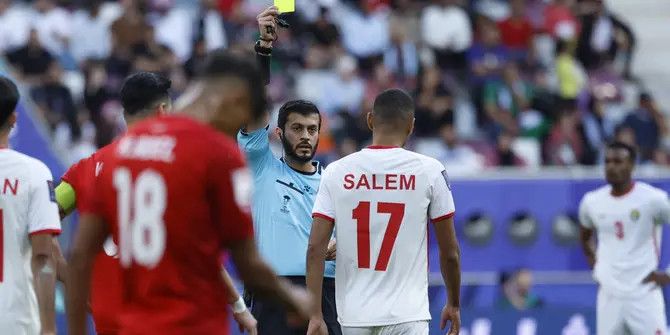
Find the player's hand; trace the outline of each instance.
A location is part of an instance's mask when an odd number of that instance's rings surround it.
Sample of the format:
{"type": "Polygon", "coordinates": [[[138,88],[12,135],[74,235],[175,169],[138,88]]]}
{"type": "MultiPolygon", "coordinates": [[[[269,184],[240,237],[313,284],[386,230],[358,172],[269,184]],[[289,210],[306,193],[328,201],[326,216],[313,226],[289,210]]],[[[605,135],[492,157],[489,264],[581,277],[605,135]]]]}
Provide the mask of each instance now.
{"type": "Polygon", "coordinates": [[[659,286],[664,286],[670,284],[670,275],[664,272],[660,271],[652,271],[643,281],[643,283],[648,283],[652,282],[659,286]]]}
{"type": "Polygon", "coordinates": [[[458,335],[460,330],[460,312],[459,308],[452,306],[447,305],[443,309],[441,314],[440,329],[445,329],[445,328],[449,320],[451,324],[449,330],[447,334],[450,335],[458,335]]]}
{"type": "Polygon", "coordinates": [[[42,331],[41,330],[40,335],[56,335],[56,331],[42,331]]]}
{"type": "Polygon", "coordinates": [[[336,239],[331,239],[328,245],[328,248],[326,254],[326,260],[329,261],[336,260],[336,256],[337,246],[336,239]]]}
{"type": "Polygon", "coordinates": [[[279,13],[277,6],[270,6],[257,16],[257,20],[259,28],[261,42],[270,43],[277,39],[277,25],[275,20],[279,13]]]}
{"type": "Polygon", "coordinates": [[[312,318],[310,320],[307,332],[307,335],[328,335],[328,330],[324,320],[321,318],[312,318]]]}
{"type": "Polygon", "coordinates": [[[257,320],[253,316],[248,309],[243,312],[233,314],[234,318],[238,324],[240,332],[246,332],[251,335],[257,335],[257,320]]]}
{"type": "Polygon", "coordinates": [[[315,310],[314,305],[314,300],[311,294],[305,289],[294,285],[289,291],[291,304],[288,306],[287,315],[289,325],[297,327],[303,326],[309,320],[310,320],[315,310]]]}

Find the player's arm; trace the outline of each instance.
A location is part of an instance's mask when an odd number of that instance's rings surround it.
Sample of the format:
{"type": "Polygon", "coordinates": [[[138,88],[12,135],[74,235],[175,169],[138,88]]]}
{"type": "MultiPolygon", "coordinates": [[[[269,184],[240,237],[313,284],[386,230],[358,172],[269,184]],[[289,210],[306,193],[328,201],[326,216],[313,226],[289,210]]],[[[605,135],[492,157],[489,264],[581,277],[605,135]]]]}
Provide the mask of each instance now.
{"type": "MultiPolygon", "coordinates": [[[[266,85],[269,84],[270,78],[270,65],[272,49],[272,44],[277,38],[276,30],[277,26],[275,20],[279,14],[278,9],[274,6],[272,6],[267,8],[257,16],[257,20],[259,29],[259,41],[255,44],[256,57],[258,65],[261,70],[266,85]]],[[[267,126],[269,121],[269,114],[265,113],[262,117],[247,124],[244,128],[244,132],[253,132],[267,126]]]]}
{"type": "Polygon", "coordinates": [[[229,247],[234,264],[237,268],[238,272],[246,287],[255,294],[283,305],[289,313],[298,317],[302,320],[308,320],[313,310],[313,301],[304,289],[293,285],[287,280],[278,277],[274,272],[261,258],[257,250],[253,239],[247,239],[232,243],[229,247]]]}
{"type": "Polygon", "coordinates": [[[327,329],[324,321],[321,307],[322,303],[322,294],[323,276],[328,245],[334,229],[334,222],[332,219],[315,215],[313,221],[308,244],[306,260],[307,269],[306,276],[306,282],[308,290],[312,295],[315,302],[314,306],[315,310],[308,329],[308,335],[317,334],[327,334],[327,329]]]}
{"type": "MultiPolygon", "coordinates": [[[[60,218],[62,220],[73,212],[76,206],[76,193],[72,185],[65,181],[62,181],[55,189],[56,202],[58,206],[60,218]]],[[[58,240],[54,236],[53,241],[53,255],[56,266],[56,279],[64,284],[67,279],[67,263],[59,244],[58,240]]]]}
{"type": "Polygon", "coordinates": [[[56,273],[55,262],[53,257],[52,244],[53,239],[51,233],[30,234],[30,241],[32,249],[31,267],[33,274],[33,283],[38,303],[42,334],[55,334],[56,327],[55,322],[55,289],[56,273]]]}
{"type": "Polygon", "coordinates": [[[460,292],[461,280],[460,257],[460,250],[454,227],[453,215],[440,220],[434,221],[435,234],[438,243],[441,273],[447,289],[448,297],[448,301],[442,312],[441,324],[440,325],[441,329],[445,328],[448,320],[452,321],[449,334],[457,334],[460,326],[460,292]]]}
{"type": "MultiPolygon", "coordinates": [[[[667,193],[663,192],[659,192],[659,194],[654,200],[653,206],[656,210],[656,217],[660,224],[666,224],[670,223],[670,202],[667,193]]],[[[670,266],[668,266],[664,272],[659,270],[651,272],[643,281],[645,283],[649,282],[653,282],[660,286],[664,286],[670,284],[670,266]]]]}
{"type": "Polygon", "coordinates": [[[434,226],[435,234],[438,244],[441,274],[447,288],[448,300],[441,313],[441,329],[445,328],[450,320],[449,335],[457,335],[460,328],[460,287],[461,283],[460,252],[459,246],[455,231],[453,217],[455,213],[455,206],[446,170],[439,161],[433,161],[427,169],[432,175],[429,214],[434,226]]]}
{"type": "Polygon", "coordinates": [[[86,335],[86,319],[88,296],[90,291],[92,267],[94,258],[96,254],[102,247],[108,232],[104,221],[98,215],[84,214],[81,219],[70,256],[68,270],[68,281],[66,289],[66,306],[68,326],[70,335],[86,335]]]}
{"type": "Polygon", "coordinates": [[[221,272],[222,278],[226,287],[228,296],[228,304],[231,305],[233,311],[233,315],[239,326],[239,330],[242,332],[246,331],[248,334],[253,335],[257,334],[257,321],[249,311],[243,299],[237,290],[232,279],[226,269],[222,268],[221,272]]]}
{"type": "Polygon", "coordinates": [[[53,178],[50,171],[46,165],[40,163],[30,166],[32,178],[28,212],[29,232],[29,238],[32,250],[31,267],[33,274],[33,283],[38,302],[38,307],[42,332],[44,334],[55,334],[55,266],[53,254],[53,235],[60,233],[61,229],[53,186],[53,178]]]}
{"type": "Polygon", "coordinates": [[[595,265],[596,259],[595,225],[592,222],[588,212],[587,198],[585,196],[582,200],[579,206],[580,235],[580,244],[588,262],[589,266],[593,269],[595,265]]]}

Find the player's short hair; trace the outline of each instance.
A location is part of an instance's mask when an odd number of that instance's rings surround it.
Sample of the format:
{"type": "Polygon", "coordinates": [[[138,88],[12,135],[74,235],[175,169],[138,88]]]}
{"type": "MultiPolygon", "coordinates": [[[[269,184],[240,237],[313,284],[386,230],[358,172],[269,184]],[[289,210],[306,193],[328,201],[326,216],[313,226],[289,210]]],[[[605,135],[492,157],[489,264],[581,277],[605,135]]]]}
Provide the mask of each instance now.
{"type": "Polygon", "coordinates": [[[217,49],[210,52],[202,66],[198,70],[198,78],[208,80],[230,77],[237,78],[247,82],[250,93],[252,105],[252,112],[255,119],[261,117],[265,112],[267,103],[266,99],[264,82],[262,74],[257,65],[255,60],[255,56],[250,54],[236,54],[230,51],[223,49],[217,49]]]}
{"type": "Polygon", "coordinates": [[[388,89],[377,96],[374,102],[373,109],[373,115],[375,116],[375,120],[385,123],[393,123],[401,121],[408,121],[414,119],[414,109],[415,109],[413,100],[408,93],[400,89],[388,89]]]}
{"type": "Polygon", "coordinates": [[[151,72],[139,72],[128,77],[123,84],[120,94],[121,103],[124,109],[127,114],[133,116],[145,111],[152,109],[160,102],[169,101],[170,97],[169,91],[171,87],[172,83],[169,79],[160,74],[151,72]]]}
{"type": "Polygon", "coordinates": [[[629,155],[631,162],[635,162],[637,158],[637,150],[632,146],[626,143],[619,141],[615,141],[610,143],[607,145],[607,150],[613,150],[622,149],[627,151],[629,155]]]}
{"type": "Polygon", "coordinates": [[[0,75],[0,127],[4,127],[6,122],[15,110],[19,100],[19,92],[17,86],[8,78],[0,75]]]}
{"type": "Polygon", "coordinates": [[[319,123],[318,128],[321,129],[321,115],[319,110],[316,105],[309,101],[303,100],[293,100],[287,102],[280,107],[278,114],[278,124],[277,124],[280,129],[285,130],[285,127],[288,120],[288,116],[292,113],[296,113],[303,116],[307,116],[313,114],[317,114],[319,117],[319,123]]]}

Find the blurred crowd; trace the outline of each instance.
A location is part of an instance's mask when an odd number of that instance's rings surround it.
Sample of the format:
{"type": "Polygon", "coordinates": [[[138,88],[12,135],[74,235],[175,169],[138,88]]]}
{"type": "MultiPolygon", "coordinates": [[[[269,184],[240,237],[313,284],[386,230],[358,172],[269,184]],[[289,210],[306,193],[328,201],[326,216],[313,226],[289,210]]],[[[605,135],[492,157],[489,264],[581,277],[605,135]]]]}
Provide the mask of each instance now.
{"type": "MultiPolygon", "coordinates": [[[[409,146],[444,162],[452,174],[475,173],[494,166],[591,165],[601,163],[603,143],[615,138],[638,146],[642,163],[668,166],[668,129],[662,112],[630,70],[636,44],[632,28],[609,10],[604,0],[297,0],[298,12],[282,16],[292,27],[279,30],[279,39],[273,44],[272,81],[267,91],[275,107],[289,99],[299,98],[313,100],[325,115],[318,157],[328,162],[363,147],[371,138],[363,120],[377,94],[390,87],[402,87],[413,94],[417,105],[415,134],[409,146]]],[[[30,89],[30,96],[52,133],[54,144],[70,164],[111,141],[120,128],[121,110],[117,97],[122,80],[133,71],[157,71],[170,76],[176,98],[183,90],[209,49],[222,47],[252,50],[258,31],[255,16],[272,2],[261,0],[66,0],[0,1],[0,51],[30,89]]]]}

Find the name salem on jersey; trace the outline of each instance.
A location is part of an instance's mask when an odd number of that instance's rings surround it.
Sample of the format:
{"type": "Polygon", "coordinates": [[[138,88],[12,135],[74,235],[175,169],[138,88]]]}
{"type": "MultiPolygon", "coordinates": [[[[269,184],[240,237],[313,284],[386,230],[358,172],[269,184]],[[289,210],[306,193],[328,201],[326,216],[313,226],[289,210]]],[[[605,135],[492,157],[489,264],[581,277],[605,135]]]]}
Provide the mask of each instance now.
{"type": "Polygon", "coordinates": [[[374,174],[370,175],[362,174],[360,175],[348,174],[344,176],[343,185],[346,190],[351,190],[353,189],[358,190],[362,189],[367,190],[415,190],[416,184],[416,179],[415,175],[393,174],[382,174],[376,175],[374,174]]]}

